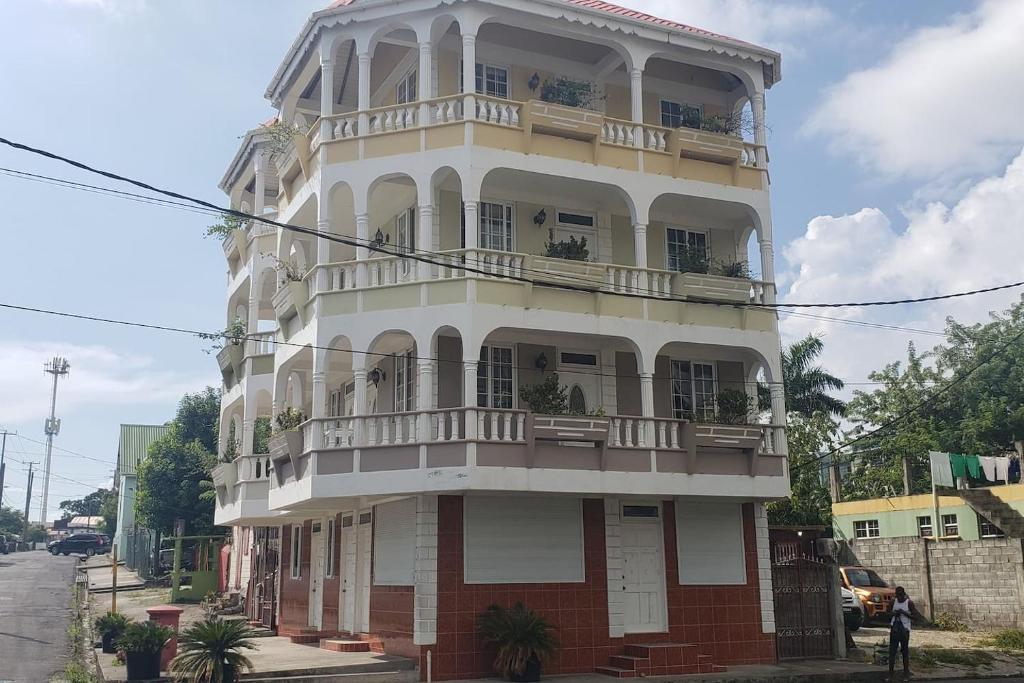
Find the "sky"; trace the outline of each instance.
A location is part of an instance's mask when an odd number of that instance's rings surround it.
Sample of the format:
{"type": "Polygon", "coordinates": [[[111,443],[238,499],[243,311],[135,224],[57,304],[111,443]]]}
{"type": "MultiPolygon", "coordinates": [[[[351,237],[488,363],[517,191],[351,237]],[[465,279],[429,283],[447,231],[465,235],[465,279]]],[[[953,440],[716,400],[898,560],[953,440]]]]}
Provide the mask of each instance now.
{"type": "MultiPolygon", "coordinates": [[[[1024,3],[1015,0],[961,1],[620,0],[637,9],[781,50],[783,79],[766,95],[778,296],[786,302],[820,302],[921,297],[1020,280],[1024,225],[1024,93],[1018,77],[1024,64],[1024,3]]],[[[216,186],[246,131],[273,113],[262,93],[307,16],[327,0],[6,0],[0,4],[0,135],[213,201],[226,202],[216,186]]],[[[223,324],[226,266],[219,244],[202,236],[209,217],[11,178],[0,171],[1,230],[6,258],[0,271],[0,302],[215,331],[223,324]]],[[[171,418],[182,393],[220,383],[216,363],[196,338],[0,309],[0,426],[19,433],[8,439],[4,504],[25,505],[26,461],[41,462],[50,388],[42,364],[56,354],[70,358],[71,372],[59,387],[58,410],[62,425],[54,453],[48,517],[54,518],[59,503],[111,482],[120,423],[161,423],[171,418]]],[[[939,342],[947,315],[965,322],[983,321],[1019,298],[1020,289],[966,299],[885,309],[836,309],[812,312],[848,322],[784,315],[781,326],[785,342],[815,331],[825,338],[824,366],[850,383],[847,392],[863,388],[870,372],[905,357],[908,341],[925,350],[939,342]],[[863,323],[910,328],[917,331],[884,329],[863,323]]],[[[95,183],[97,178],[5,148],[0,150],[0,167],[95,183]]],[[[41,478],[36,479],[31,518],[37,519],[41,478]]]]}

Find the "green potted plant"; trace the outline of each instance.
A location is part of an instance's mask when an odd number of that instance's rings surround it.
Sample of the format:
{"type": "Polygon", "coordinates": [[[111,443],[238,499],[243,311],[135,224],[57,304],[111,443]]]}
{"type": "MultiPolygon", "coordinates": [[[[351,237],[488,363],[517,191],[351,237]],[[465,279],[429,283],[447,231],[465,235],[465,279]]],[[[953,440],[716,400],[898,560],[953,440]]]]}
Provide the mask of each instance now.
{"type": "Polygon", "coordinates": [[[478,629],[486,643],[497,648],[494,664],[495,672],[517,682],[539,681],[543,663],[551,657],[559,645],[549,623],[519,602],[509,610],[493,604],[478,619],[478,629]]]}
{"type": "Polygon", "coordinates": [[[712,274],[731,278],[751,280],[752,278],[748,263],[745,261],[736,261],[726,262],[716,262],[712,270],[712,274]]]}
{"type": "Polygon", "coordinates": [[[722,424],[737,425],[748,424],[750,420],[750,414],[754,406],[754,400],[741,390],[724,388],[720,390],[716,397],[717,413],[716,422],[722,424]]]}
{"type": "Polygon", "coordinates": [[[123,614],[115,612],[109,612],[97,618],[94,623],[97,631],[101,637],[101,648],[103,653],[112,654],[116,652],[115,644],[116,640],[120,637],[129,622],[128,618],[123,614]]]}
{"type": "Polygon", "coordinates": [[[546,79],[541,87],[541,101],[575,108],[594,109],[597,103],[605,100],[606,96],[599,93],[590,81],[579,81],[563,77],[558,77],[553,79],[546,79]]]}
{"type": "Polygon", "coordinates": [[[172,661],[170,671],[176,680],[192,683],[234,683],[242,669],[253,670],[253,664],[241,651],[245,649],[257,649],[252,640],[254,632],[243,620],[225,620],[212,615],[203,620],[193,623],[181,632],[178,639],[178,653],[172,661]]]}
{"type": "Polygon", "coordinates": [[[589,260],[590,253],[587,247],[587,238],[584,236],[578,240],[571,234],[568,241],[550,242],[546,243],[546,256],[568,260],[583,261],[589,260]]]}
{"type": "Polygon", "coordinates": [[[117,648],[124,652],[127,669],[127,680],[134,681],[156,679],[160,677],[160,663],[162,647],[175,635],[174,630],[151,621],[131,622],[126,625],[121,635],[116,642],[117,648]]]}
{"type": "MultiPolygon", "coordinates": [[[[291,407],[287,407],[275,416],[275,425],[273,433],[268,443],[271,457],[275,464],[283,460],[290,460],[293,468],[297,468],[299,458],[303,451],[303,434],[299,427],[306,420],[306,416],[301,410],[291,407]]],[[[279,479],[278,483],[282,484],[280,467],[276,467],[276,471],[279,479]]],[[[299,472],[295,469],[296,476],[299,472]]]]}

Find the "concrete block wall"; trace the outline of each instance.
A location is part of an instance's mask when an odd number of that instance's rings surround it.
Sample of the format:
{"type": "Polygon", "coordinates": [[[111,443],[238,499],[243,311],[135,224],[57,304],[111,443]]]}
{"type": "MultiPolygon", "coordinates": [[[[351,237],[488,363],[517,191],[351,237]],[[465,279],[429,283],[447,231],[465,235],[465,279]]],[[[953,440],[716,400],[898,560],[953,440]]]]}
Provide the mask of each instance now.
{"type": "Polygon", "coordinates": [[[975,627],[990,628],[1024,627],[1024,550],[1020,539],[987,539],[968,541],[934,541],[913,537],[859,539],[849,548],[857,563],[874,569],[892,585],[902,585],[927,617],[948,613],[975,627]]]}

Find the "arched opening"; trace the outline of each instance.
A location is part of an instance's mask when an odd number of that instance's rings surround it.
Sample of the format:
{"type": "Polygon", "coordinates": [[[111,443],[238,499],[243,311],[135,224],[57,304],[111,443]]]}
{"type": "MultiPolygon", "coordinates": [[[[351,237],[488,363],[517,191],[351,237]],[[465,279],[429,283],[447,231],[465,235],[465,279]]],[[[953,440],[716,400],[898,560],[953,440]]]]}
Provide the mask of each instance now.
{"type": "Polygon", "coordinates": [[[646,123],[669,128],[687,128],[739,136],[752,135],[752,121],[749,116],[742,117],[742,105],[748,93],[742,79],[731,73],[686,61],[679,56],[658,55],[648,59],[644,69],[644,118],[646,123]]]}
{"type": "Polygon", "coordinates": [[[391,253],[410,253],[416,249],[418,223],[417,200],[417,188],[414,180],[406,174],[393,174],[377,179],[371,184],[368,197],[369,215],[369,238],[372,243],[381,247],[383,251],[370,250],[370,262],[368,266],[368,286],[375,286],[393,284],[410,280],[416,276],[415,260],[391,255],[391,253]]]}
{"type": "Polygon", "coordinates": [[[653,401],[655,417],[702,423],[735,424],[748,424],[757,421],[759,414],[756,379],[752,379],[752,369],[759,367],[762,361],[760,355],[749,349],[672,341],[659,349],[654,362],[653,401]]]}

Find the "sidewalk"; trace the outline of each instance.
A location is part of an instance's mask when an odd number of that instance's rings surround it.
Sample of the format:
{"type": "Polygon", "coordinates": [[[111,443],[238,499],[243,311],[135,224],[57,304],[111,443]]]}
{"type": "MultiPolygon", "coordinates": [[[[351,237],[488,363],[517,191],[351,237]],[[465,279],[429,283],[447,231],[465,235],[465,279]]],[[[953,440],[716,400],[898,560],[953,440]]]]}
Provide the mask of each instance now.
{"type": "MultiPolygon", "coordinates": [[[[100,593],[112,591],[113,579],[112,568],[109,555],[90,557],[79,565],[78,570],[86,575],[90,593],[100,593]]],[[[123,564],[119,563],[117,569],[117,576],[118,592],[142,589],[146,585],[136,573],[126,568],[123,564]]]]}

